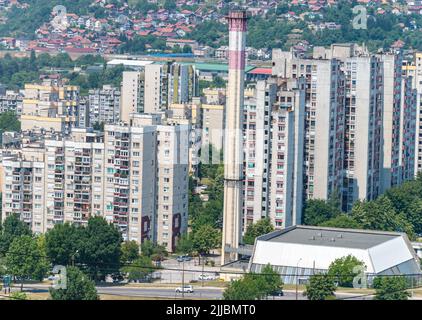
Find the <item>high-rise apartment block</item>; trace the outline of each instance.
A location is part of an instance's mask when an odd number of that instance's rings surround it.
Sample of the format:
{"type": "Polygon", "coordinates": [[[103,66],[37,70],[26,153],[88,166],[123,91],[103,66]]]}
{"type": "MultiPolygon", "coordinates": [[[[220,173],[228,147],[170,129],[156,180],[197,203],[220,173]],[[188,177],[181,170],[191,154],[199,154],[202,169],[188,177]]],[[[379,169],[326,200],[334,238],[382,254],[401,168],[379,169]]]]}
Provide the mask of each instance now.
{"type": "Polygon", "coordinates": [[[20,115],[22,111],[23,98],[23,94],[20,93],[22,92],[18,92],[11,90],[5,90],[4,92],[0,93],[0,112],[6,112],[10,111],[15,113],[18,115],[20,115]]]}
{"type": "Polygon", "coordinates": [[[303,200],[303,164],[304,149],[305,99],[305,78],[287,79],[273,77],[268,80],[258,82],[253,90],[254,94],[245,99],[243,132],[244,138],[244,165],[243,226],[244,232],[249,224],[254,223],[263,218],[268,217],[277,228],[283,228],[300,223],[303,200]]]}
{"type": "Polygon", "coordinates": [[[70,133],[71,128],[75,127],[79,127],[79,104],[80,100],[79,93],[79,86],[63,85],[60,81],[47,79],[40,84],[25,84],[23,104],[20,118],[23,131],[30,130],[45,130],[49,131],[53,130],[57,132],[70,133]]]}
{"type": "Polygon", "coordinates": [[[93,89],[89,90],[88,100],[89,108],[89,123],[92,125],[96,123],[115,124],[119,123],[120,117],[120,100],[121,96],[120,89],[118,89],[109,85],[104,85],[102,89],[93,89]]]}
{"type": "Polygon", "coordinates": [[[171,104],[177,104],[190,103],[197,94],[197,75],[193,66],[176,63],[169,63],[161,64],[157,63],[146,65],[142,71],[126,71],[123,73],[121,106],[121,120],[127,122],[131,113],[155,113],[167,110],[171,104]]]}
{"type": "Polygon", "coordinates": [[[304,163],[305,177],[305,198],[327,199],[331,196],[339,195],[343,210],[350,210],[356,200],[372,200],[388,188],[397,185],[413,176],[413,170],[409,169],[414,162],[411,147],[414,143],[415,129],[415,93],[409,85],[410,78],[402,76],[402,53],[398,50],[375,55],[368,52],[366,48],[351,44],[333,45],[328,49],[316,47],[312,58],[297,57],[294,52],[273,51],[273,75],[290,78],[304,77],[306,82],[305,159],[304,163]]]}
{"type": "Polygon", "coordinates": [[[67,222],[85,224],[90,216],[101,216],[118,227],[125,240],[134,240],[140,243],[147,239],[157,241],[170,251],[174,251],[178,238],[187,230],[188,200],[188,146],[189,132],[184,125],[168,125],[162,123],[160,115],[134,115],[130,125],[106,125],[103,134],[85,129],[73,129],[70,135],[53,139],[40,140],[17,150],[8,150],[3,154],[2,165],[3,219],[13,213],[18,213],[34,232],[44,233],[56,224],[67,222]]]}

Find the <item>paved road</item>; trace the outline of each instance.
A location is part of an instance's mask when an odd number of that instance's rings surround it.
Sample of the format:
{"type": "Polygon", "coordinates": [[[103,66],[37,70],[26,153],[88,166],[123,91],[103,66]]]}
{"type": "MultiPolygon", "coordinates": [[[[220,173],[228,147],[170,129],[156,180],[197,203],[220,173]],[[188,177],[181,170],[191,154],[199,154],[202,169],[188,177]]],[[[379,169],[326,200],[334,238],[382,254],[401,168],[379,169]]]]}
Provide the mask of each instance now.
{"type": "MultiPolygon", "coordinates": [[[[182,299],[182,293],[176,293],[175,288],[169,287],[142,287],[120,286],[97,286],[98,293],[103,294],[121,296],[146,297],[176,299],[182,299]]],[[[204,287],[196,286],[195,285],[193,293],[185,293],[184,298],[187,299],[207,299],[209,300],[222,299],[223,288],[204,287]]],[[[359,294],[347,293],[337,293],[336,295],[338,299],[356,300],[371,300],[373,296],[367,296],[359,294]]],[[[284,296],[278,297],[268,297],[268,300],[296,300],[296,292],[293,290],[284,290],[284,296]]],[[[39,285],[24,286],[25,290],[32,292],[47,292],[49,286],[45,284],[37,284],[39,285]]],[[[303,296],[302,291],[298,291],[298,300],[306,300],[306,297],[303,296]]],[[[15,290],[20,290],[17,286],[15,290]]]]}
{"type": "Polygon", "coordinates": [[[195,258],[190,261],[184,262],[178,262],[174,259],[169,259],[162,262],[162,266],[165,270],[157,271],[160,273],[161,279],[157,282],[162,283],[182,283],[182,279],[184,275],[184,282],[188,283],[193,280],[198,280],[199,275],[204,271],[205,274],[213,275],[217,277],[216,274],[220,271],[220,267],[202,266],[202,260],[200,265],[198,264],[198,260],[199,259],[195,258]],[[185,270],[183,275],[182,269],[185,270]]]}

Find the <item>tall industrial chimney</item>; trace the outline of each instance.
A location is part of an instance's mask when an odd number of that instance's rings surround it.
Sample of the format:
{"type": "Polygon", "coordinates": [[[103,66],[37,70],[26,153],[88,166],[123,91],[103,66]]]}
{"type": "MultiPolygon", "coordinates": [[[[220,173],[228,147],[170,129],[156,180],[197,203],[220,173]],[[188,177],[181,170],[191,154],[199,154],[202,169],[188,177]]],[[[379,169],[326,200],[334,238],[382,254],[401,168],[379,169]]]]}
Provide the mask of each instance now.
{"type": "Polygon", "coordinates": [[[244,88],[245,54],[245,47],[247,20],[246,11],[242,10],[236,10],[230,12],[227,18],[229,26],[229,62],[227,96],[225,130],[224,163],[225,167],[224,174],[224,201],[223,224],[222,251],[222,265],[228,263],[237,259],[238,255],[236,251],[241,240],[242,189],[243,175],[243,122],[244,88]]]}

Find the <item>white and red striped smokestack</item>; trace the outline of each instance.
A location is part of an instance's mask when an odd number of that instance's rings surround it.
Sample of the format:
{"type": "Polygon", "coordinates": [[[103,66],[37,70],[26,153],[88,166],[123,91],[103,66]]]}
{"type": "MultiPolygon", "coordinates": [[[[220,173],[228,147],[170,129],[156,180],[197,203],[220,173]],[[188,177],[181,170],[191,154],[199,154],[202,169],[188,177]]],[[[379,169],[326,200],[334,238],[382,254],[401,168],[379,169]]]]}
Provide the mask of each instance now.
{"type": "Polygon", "coordinates": [[[247,23],[246,11],[240,10],[230,12],[227,18],[229,26],[229,62],[227,95],[224,149],[225,178],[224,191],[223,231],[222,248],[222,265],[230,262],[236,260],[238,256],[236,252],[241,241],[242,190],[243,174],[243,116],[244,94],[245,54],[245,47],[247,23]]]}

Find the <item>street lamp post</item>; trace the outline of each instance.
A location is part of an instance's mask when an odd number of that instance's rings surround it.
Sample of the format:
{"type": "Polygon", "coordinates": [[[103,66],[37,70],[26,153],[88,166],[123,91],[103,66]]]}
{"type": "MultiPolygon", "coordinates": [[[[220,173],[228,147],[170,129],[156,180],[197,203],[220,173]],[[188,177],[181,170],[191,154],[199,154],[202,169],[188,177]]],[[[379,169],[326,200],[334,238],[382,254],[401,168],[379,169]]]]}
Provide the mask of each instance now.
{"type": "Polygon", "coordinates": [[[78,254],[79,250],[76,250],[74,254],[72,256],[72,265],[74,268],[75,260],[75,256],[78,254]]]}
{"type": "Polygon", "coordinates": [[[296,300],[298,300],[298,266],[299,264],[302,259],[303,258],[300,258],[297,263],[296,268],[296,300]]]}
{"type": "Polygon", "coordinates": [[[202,278],[202,287],[204,287],[204,268],[205,260],[203,256],[202,259],[202,276],[201,274],[202,278]]]}
{"type": "Polygon", "coordinates": [[[184,284],[184,264],[185,260],[183,258],[182,265],[182,299],[184,299],[184,289],[185,291],[184,284]]]}

